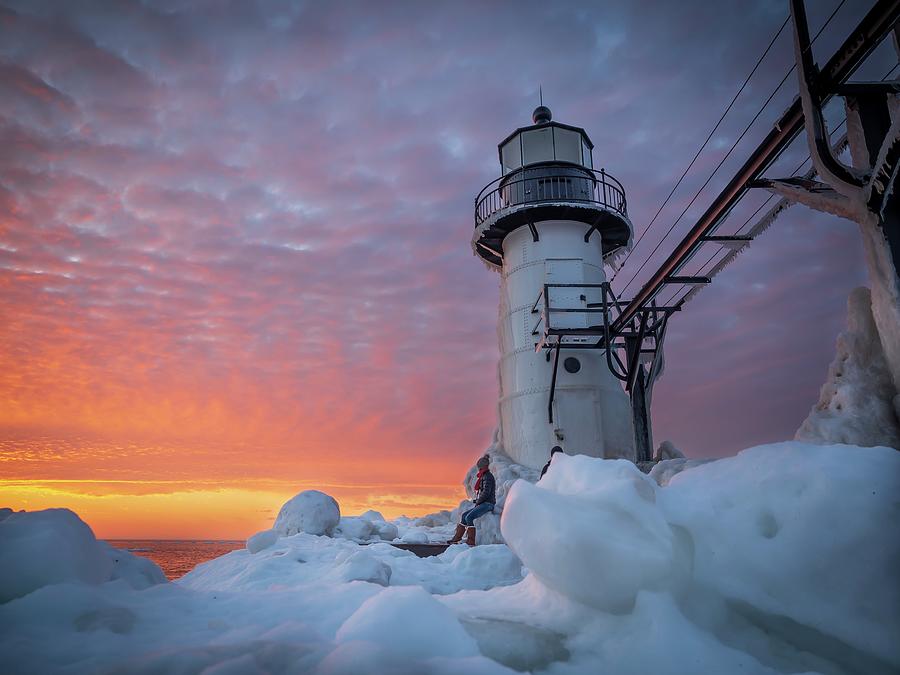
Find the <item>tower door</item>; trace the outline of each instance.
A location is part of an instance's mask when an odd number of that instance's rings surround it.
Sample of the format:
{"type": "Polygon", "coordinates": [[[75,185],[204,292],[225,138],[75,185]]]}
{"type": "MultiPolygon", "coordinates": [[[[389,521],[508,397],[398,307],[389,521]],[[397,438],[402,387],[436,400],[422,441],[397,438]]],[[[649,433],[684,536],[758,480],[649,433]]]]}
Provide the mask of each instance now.
{"type": "MultiPolygon", "coordinates": [[[[545,262],[545,284],[575,284],[579,285],[584,283],[584,265],[582,259],[574,258],[547,258],[545,262]]],[[[558,309],[582,309],[586,308],[585,289],[576,287],[552,287],[548,289],[551,307],[558,309]]],[[[554,312],[550,318],[552,327],[561,328],[586,327],[585,319],[586,315],[582,312],[554,312]]]]}
{"type": "Polygon", "coordinates": [[[590,456],[604,456],[604,452],[599,411],[596,390],[592,388],[570,389],[557,390],[554,402],[557,436],[562,436],[562,444],[568,454],[586,454],[590,456]]]}

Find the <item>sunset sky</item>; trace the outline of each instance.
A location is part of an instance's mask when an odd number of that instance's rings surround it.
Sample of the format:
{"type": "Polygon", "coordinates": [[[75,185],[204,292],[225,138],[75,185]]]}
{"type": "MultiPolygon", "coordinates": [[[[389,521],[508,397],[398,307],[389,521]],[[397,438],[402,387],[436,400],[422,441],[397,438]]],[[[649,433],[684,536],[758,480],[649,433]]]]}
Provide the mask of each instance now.
{"type": "MultiPolygon", "coordinates": [[[[458,504],[464,471],[489,443],[496,419],[496,319],[499,279],[470,253],[473,198],[499,171],[496,146],[513,128],[529,123],[540,85],[556,120],[585,127],[595,144],[594,159],[624,183],[634,227],[641,233],[787,14],[787,2],[334,2],[0,2],[0,506],[31,509],[68,505],[104,537],[243,537],[266,526],[285,499],[311,486],[335,495],[346,514],[376,507],[388,516],[425,513],[458,504]]],[[[854,224],[795,208],[787,213],[670,324],[666,371],[653,396],[654,440],[670,439],[689,456],[725,456],[759,443],[790,438],[818,397],[851,289],[866,282],[861,246],[854,224]]],[[[793,62],[787,29],[689,176],[615,282],[621,290],[793,62]]],[[[653,258],[661,261],[797,93],[792,75],[722,170],[653,258]]],[[[872,3],[847,1],[814,46],[823,63],[872,3]]],[[[856,78],[881,79],[897,59],[883,44],[856,78]]],[[[807,154],[799,143],[768,175],[788,176],[807,154]]],[[[808,2],[814,34],[839,1],[808,2]]],[[[730,218],[736,229],[767,195],[754,193],[730,218]]],[[[652,269],[652,262],[624,294],[631,295],[652,269]]],[[[842,120],[841,106],[831,106],[832,122],[842,120]]]]}

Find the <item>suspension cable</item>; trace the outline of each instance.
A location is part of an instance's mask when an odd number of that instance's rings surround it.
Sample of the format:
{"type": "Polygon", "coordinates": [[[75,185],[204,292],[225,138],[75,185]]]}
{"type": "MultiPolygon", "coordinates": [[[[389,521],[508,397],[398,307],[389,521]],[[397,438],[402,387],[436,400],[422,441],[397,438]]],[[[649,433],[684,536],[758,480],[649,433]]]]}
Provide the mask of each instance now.
{"type": "MultiPolygon", "coordinates": [[[[763,203],[739,226],[735,232],[735,236],[741,236],[743,229],[777,196],[772,192],[763,203]]],[[[720,254],[721,250],[716,250],[710,256],[698,269],[697,276],[704,276],[704,271],[712,260],[720,254]]],[[[674,304],[676,298],[687,287],[683,283],[669,298],[664,304],[674,304]]],[[[835,127],[830,133],[828,137],[833,138],[847,122],[847,118],[845,116],[835,127]]],[[[897,62],[881,79],[882,82],[888,80],[900,66],[900,62],[897,62]]],[[[806,163],[811,160],[811,156],[807,155],[806,159],[798,165],[790,175],[797,175],[806,163]]]]}
{"type": "MultiPolygon", "coordinates": [[[[667,196],[658,209],[649,223],[624,259],[619,267],[619,271],[639,245],[673,195],[710,141],[761,64],[770,51],[791,19],[789,15],[784,21],[752,68],[708,135],[694,155],[690,162],[684,170],[667,196]]],[[[610,282],[614,281],[618,273],[617,269],[610,282]]]]}
{"type": "MultiPolygon", "coordinates": [[[[771,192],[764,202],[739,226],[735,232],[735,236],[741,236],[743,229],[777,196],[771,192]]],[[[720,254],[722,250],[715,250],[698,269],[697,276],[703,276],[706,269],[710,262],[720,254]]],[[[683,283],[671,296],[664,304],[673,304],[676,297],[688,287],[683,283]]],[[[811,160],[811,156],[807,156],[789,175],[797,175],[806,164],[811,160]]],[[[845,117],[830,133],[830,138],[833,138],[841,129],[847,121],[845,117]]],[[[883,81],[889,77],[890,73],[881,79],[883,81]]],[[[899,64],[890,71],[895,70],[900,64],[899,64]]]]}
{"type": "MultiPolygon", "coordinates": [[[[703,184],[696,192],[688,204],[679,215],[635,273],[620,291],[621,294],[633,283],[642,270],[652,258],[665,240],[685,215],[730,156],[768,105],[774,98],[796,68],[794,63],[771,93],[758,111],[744,129],[740,135],[717,165],[703,184]]],[[[825,22],[810,42],[810,48],[827,27],[847,0],[840,0],[825,22]]]]}

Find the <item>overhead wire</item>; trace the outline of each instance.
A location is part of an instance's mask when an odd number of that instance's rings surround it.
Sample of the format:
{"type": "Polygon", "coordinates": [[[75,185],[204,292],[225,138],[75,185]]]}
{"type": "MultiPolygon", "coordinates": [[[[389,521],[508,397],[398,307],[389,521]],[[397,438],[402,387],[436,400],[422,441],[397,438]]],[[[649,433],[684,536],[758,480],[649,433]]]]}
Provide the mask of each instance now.
{"type": "MultiPolygon", "coordinates": [[[[657,210],[649,223],[622,262],[619,268],[621,270],[624,264],[640,244],[644,237],[649,231],[684,179],[712,138],[768,54],[790,21],[790,16],[788,16],[777,31],[733,97],[724,110],[714,126],[676,182],[671,190],[657,210]]],[[[613,281],[618,273],[617,271],[609,281],[613,281]]]]}
{"type": "MultiPolygon", "coordinates": [[[[740,236],[745,228],[776,196],[773,192],[767,198],[735,231],[735,236],[740,236]]],[[[714,251],[698,269],[696,274],[703,277],[708,265],[723,251],[719,249],[714,251]]],[[[669,305],[673,304],[675,300],[687,287],[684,283],[669,297],[669,299],[662,304],[669,305]]],[[[847,122],[847,118],[845,116],[828,135],[832,140],[847,122]]],[[[881,78],[882,82],[888,80],[900,66],[900,60],[881,78]]],[[[790,175],[797,175],[807,162],[811,162],[811,155],[807,155],[805,159],[798,165],[790,175]]]]}
{"type": "MultiPolygon", "coordinates": [[[[754,211],[737,229],[734,234],[736,237],[742,235],[745,227],[753,221],[756,217],[777,195],[771,192],[768,196],[754,211]]],[[[722,249],[718,249],[713,252],[702,265],[700,265],[696,274],[699,276],[703,276],[710,262],[722,253],[722,249]]],[[[665,304],[672,304],[677,296],[678,296],[688,287],[683,283],[669,298],[665,304]]],[[[805,158],[789,175],[798,175],[805,165],[812,160],[808,154],[805,158]]],[[[832,140],[847,122],[846,118],[843,118],[834,129],[830,132],[829,136],[832,140]]]]}
{"type": "MultiPolygon", "coordinates": [[[[619,292],[621,294],[633,283],[643,269],[659,249],[664,242],[704,190],[737,147],[796,68],[796,64],[793,64],[760,108],[710,174],[706,180],[696,192],[688,204],[682,211],[637,270],[619,292]]],[[[809,43],[810,48],[824,31],[847,0],[841,0],[809,43]]],[[[644,233],[649,230],[649,225],[644,233]]]]}

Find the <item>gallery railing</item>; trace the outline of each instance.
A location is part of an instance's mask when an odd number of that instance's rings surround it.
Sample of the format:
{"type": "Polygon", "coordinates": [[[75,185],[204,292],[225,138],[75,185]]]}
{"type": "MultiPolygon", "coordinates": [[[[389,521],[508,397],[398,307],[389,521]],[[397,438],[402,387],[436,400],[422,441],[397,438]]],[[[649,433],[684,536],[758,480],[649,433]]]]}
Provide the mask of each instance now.
{"type": "Polygon", "coordinates": [[[575,164],[552,163],[531,165],[510,173],[491,182],[479,193],[475,203],[475,222],[476,228],[489,218],[507,209],[523,205],[532,205],[555,202],[572,202],[597,205],[627,217],[626,196],[621,183],[602,169],[598,171],[575,164]]]}

